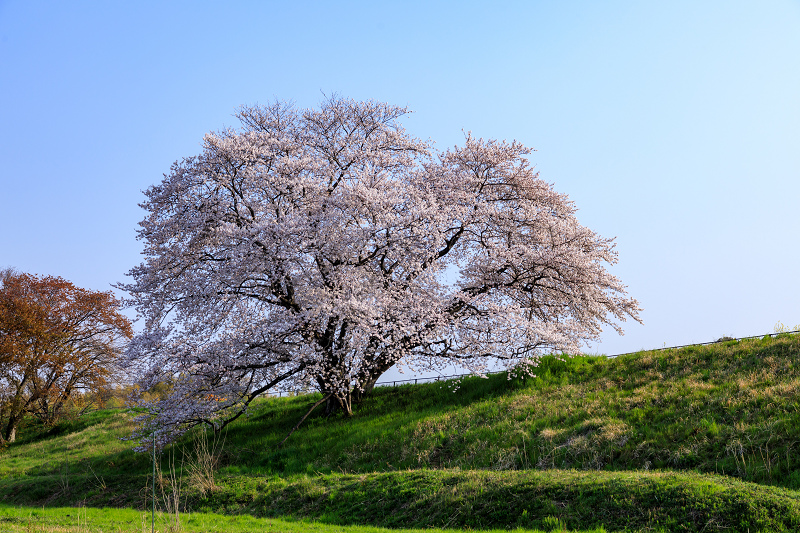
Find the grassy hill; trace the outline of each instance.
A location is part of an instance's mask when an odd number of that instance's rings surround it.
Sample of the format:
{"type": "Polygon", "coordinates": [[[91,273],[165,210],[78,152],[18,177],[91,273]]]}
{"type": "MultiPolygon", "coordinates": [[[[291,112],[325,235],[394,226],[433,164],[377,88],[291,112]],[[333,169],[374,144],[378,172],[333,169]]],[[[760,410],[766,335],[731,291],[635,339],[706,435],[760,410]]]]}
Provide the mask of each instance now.
{"type": "MultiPolygon", "coordinates": [[[[535,378],[509,380],[503,375],[464,379],[455,392],[450,384],[435,383],[378,389],[358,407],[354,416],[325,418],[320,407],[280,450],[277,445],[320,396],[313,395],[263,401],[216,442],[197,431],[161,454],[159,494],[170,495],[170,464],[180,485],[181,504],[190,510],[272,517],[308,518],[331,524],[403,527],[585,529],[691,531],[774,531],[800,529],[800,352],[800,335],[771,338],[639,353],[618,358],[576,357],[566,360],[544,359],[535,378]],[[198,472],[197,448],[205,441],[216,453],[218,468],[212,480],[198,472]]],[[[52,428],[28,426],[15,444],[0,452],[0,502],[13,505],[143,507],[148,504],[151,458],[131,452],[132,443],[119,440],[131,430],[131,416],[123,412],[98,412],[52,428]]]]}

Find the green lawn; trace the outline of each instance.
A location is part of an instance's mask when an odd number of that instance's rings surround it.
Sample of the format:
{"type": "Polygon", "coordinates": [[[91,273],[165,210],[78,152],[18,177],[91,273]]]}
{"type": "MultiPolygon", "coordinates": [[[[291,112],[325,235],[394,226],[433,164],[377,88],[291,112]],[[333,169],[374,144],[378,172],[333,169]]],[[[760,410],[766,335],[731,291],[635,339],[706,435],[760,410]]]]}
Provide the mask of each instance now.
{"type": "MultiPolygon", "coordinates": [[[[153,522],[151,513],[127,509],[91,508],[46,508],[12,507],[0,505],[0,526],[5,533],[146,533],[154,530],[160,533],[180,531],[186,533],[375,533],[449,533],[457,530],[437,529],[388,529],[365,526],[350,526],[332,525],[304,520],[289,520],[258,518],[248,515],[229,516],[209,513],[187,513],[174,516],[157,513],[153,522]]],[[[605,533],[604,528],[574,532],[577,533],[605,533]]],[[[487,533],[499,533],[508,531],[503,530],[488,530],[487,533]]],[[[518,530],[520,532],[539,533],[539,530],[518,530]]],[[[553,520],[553,526],[558,527],[557,522],[553,520]]]]}

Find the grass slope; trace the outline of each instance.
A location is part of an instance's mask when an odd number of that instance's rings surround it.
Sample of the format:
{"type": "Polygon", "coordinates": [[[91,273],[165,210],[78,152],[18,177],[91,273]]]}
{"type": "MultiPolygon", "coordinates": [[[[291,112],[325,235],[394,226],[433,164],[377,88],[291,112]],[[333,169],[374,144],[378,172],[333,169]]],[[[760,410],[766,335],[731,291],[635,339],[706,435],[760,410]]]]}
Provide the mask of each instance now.
{"type": "MultiPolygon", "coordinates": [[[[315,395],[263,401],[225,434],[215,490],[203,492],[201,485],[188,479],[183,490],[186,505],[193,510],[311,518],[334,524],[362,524],[391,527],[518,527],[550,529],[554,527],[681,531],[770,531],[800,528],[800,458],[796,452],[800,433],[800,335],[640,353],[614,359],[590,357],[543,361],[536,378],[507,380],[504,376],[465,379],[456,392],[442,383],[379,389],[349,418],[324,418],[319,410],[278,450],[276,445],[316,399],[315,395]]],[[[16,505],[144,506],[150,466],[149,457],[130,452],[131,443],[118,440],[130,430],[130,416],[106,411],[49,429],[29,426],[19,442],[0,453],[0,501],[16,505]]],[[[182,450],[191,455],[198,432],[174,446],[180,466],[182,450]]],[[[161,458],[166,471],[168,453],[161,458]]]]}

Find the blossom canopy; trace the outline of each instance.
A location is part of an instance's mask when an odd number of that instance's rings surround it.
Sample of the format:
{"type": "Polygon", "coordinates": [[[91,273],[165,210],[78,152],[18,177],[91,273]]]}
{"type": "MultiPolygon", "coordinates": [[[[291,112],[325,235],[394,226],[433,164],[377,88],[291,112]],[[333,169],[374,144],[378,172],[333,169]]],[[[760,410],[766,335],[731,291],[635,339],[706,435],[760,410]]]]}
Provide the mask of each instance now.
{"type": "Polygon", "coordinates": [[[621,332],[618,322],[630,317],[639,321],[639,305],[604,267],[617,261],[614,243],[577,223],[573,202],[540,178],[525,158],[532,151],[518,142],[475,139],[467,134],[463,145],[441,152],[406,133],[399,122],[408,109],[371,101],[359,102],[332,96],[317,109],[297,109],[284,102],[241,108],[237,114],[242,127],[205,135],[201,154],[175,163],[161,183],[147,189],[139,237],[144,243],[145,262],[131,270],[132,283],[122,284],[145,324],[128,349],[129,362],[141,366],[143,390],[163,381],[171,383],[171,393],[154,406],[159,426],[176,432],[203,421],[219,427],[238,416],[252,400],[267,391],[316,388],[329,398],[329,407],[351,411],[353,401],[370,391],[382,373],[397,364],[428,372],[453,364],[479,374],[494,360],[510,369],[526,365],[547,351],[577,352],[582,343],[597,339],[604,325],[621,332]]]}

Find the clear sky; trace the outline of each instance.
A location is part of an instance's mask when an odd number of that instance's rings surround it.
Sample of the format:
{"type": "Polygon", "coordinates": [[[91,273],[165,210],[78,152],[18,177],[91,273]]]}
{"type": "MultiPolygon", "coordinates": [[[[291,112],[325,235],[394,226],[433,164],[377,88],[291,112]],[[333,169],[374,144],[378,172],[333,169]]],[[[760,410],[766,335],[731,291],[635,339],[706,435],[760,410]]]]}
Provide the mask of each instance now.
{"type": "Polygon", "coordinates": [[[644,325],[628,323],[623,338],[610,331],[587,351],[607,354],[771,332],[776,322],[800,325],[800,1],[688,1],[348,2],[112,2],[0,1],[0,266],[37,274],[61,276],[87,289],[107,290],[140,260],[141,244],[134,238],[145,188],[160,181],[174,160],[198,153],[203,133],[237,124],[232,114],[238,106],[285,99],[305,108],[319,104],[323,93],[407,105],[416,112],[403,123],[411,133],[446,147],[463,142],[465,130],[477,136],[517,140],[537,149],[531,158],[544,179],[575,200],[580,222],[604,236],[616,236],[621,261],[613,269],[643,306],[644,325]]]}

